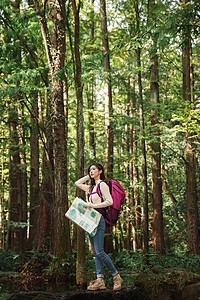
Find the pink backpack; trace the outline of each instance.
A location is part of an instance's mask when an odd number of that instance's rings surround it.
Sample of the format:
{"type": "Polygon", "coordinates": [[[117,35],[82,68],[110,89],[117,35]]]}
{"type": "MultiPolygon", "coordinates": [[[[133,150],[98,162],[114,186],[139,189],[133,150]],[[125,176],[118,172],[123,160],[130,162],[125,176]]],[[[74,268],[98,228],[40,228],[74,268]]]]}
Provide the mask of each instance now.
{"type": "MultiPolygon", "coordinates": [[[[119,182],[112,180],[107,180],[103,181],[109,186],[111,196],[112,196],[113,201],[113,205],[106,207],[106,211],[105,218],[106,223],[112,226],[114,226],[116,223],[125,198],[125,191],[121,184],[119,182]]],[[[101,182],[97,185],[97,189],[96,191],[100,197],[102,202],[104,201],[102,195],[100,188],[100,186],[101,182]]],[[[91,189],[89,194],[91,195],[92,193],[92,189],[91,189]]]]}

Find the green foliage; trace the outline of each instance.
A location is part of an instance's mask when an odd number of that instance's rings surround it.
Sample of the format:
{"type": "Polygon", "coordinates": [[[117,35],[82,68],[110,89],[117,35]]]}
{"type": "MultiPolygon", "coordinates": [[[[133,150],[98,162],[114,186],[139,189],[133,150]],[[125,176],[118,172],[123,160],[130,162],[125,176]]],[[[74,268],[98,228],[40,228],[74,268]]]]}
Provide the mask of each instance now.
{"type": "Polygon", "coordinates": [[[177,254],[177,255],[169,253],[166,254],[166,256],[161,256],[152,249],[151,250],[148,255],[149,263],[149,267],[147,268],[151,269],[154,265],[155,266],[163,268],[170,269],[171,271],[181,269],[186,272],[192,272],[198,274],[200,273],[200,259],[198,255],[188,255],[184,253],[177,254]]]}
{"type": "Polygon", "coordinates": [[[67,279],[72,286],[73,286],[75,277],[76,275],[76,252],[74,251],[72,255],[67,254],[67,258],[63,259],[60,261],[54,256],[53,255],[49,255],[50,259],[50,263],[43,269],[45,275],[51,278],[56,278],[56,280],[61,281],[62,281],[62,278],[65,278],[65,281],[67,277],[67,279]]]}
{"type": "Polygon", "coordinates": [[[0,249],[0,272],[14,272],[18,271],[23,263],[23,260],[21,260],[20,255],[17,253],[10,251],[7,252],[0,249]]]}
{"type": "MultiPolygon", "coordinates": [[[[141,286],[142,282],[146,282],[144,286],[155,289],[157,288],[160,290],[162,284],[170,284],[172,291],[174,287],[182,289],[186,284],[196,282],[198,275],[200,272],[199,256],[195,255],[186,255],[184,254],[176,255],[169,253],[165,256],[161,256],[152,249],[150,249],[149,253],[144,256],[141,251],[134,252],[125,250],[113,254],[109,254],[114,264],[124,280],[125,286],[129,287],[134,285],[141,286]]],[[[15,273],[15,281],[20,280],[21,277],[17,277],[17,272],[23,271],[27,275],[33,276],[35,273],[35,280],[32,276],[32,286],[37,285],[37,279],[40,274],[40,283],[44,290],[52,290],[52,288],[60,291],[74,288],[75,284],[76,264],[76,253],[75,251],[64,260],[58,263],[57,258],[46,253],[40,253],[36,251],[27,252],[27,255],[22,260],[18,254],[10,252],[0,251],[0,260],[1,272],[9,276],[15,273]]],[[[87,249],[86,263],[87,277],[87,282],[88,282],[96,277],[94,257],[87,249]]],[[[112,287],[112,276],[105,266],[105,280],[107,287],[112,287]]],[[[8,288],[4,287],[4,290],[0,290],[0,292],[4,292],[0,297],[6,297],[5,291],[8,288]]],[[[21,288],[16,286],[15,291],[21,288]]]]}
{"type": "Polygon", "coordinates": [[[36,277],[41,276],[45,279],[49,278],[62,281],[62,277],[66,281],[66,277],[72,284],[73,280],[74,275],[75,277],[76,256],[75,252],[71,255],[67,254],[67,258],[60,261],[54,256],[50,254],[38,252],[39,251],[29,251],[22,257],[18,254],[14,252],[0,250],[0,271],[4,274],[14,274],[14,272],[21,272],[32,275],[33,273],[36,277]]]}
{"type": "MultiPolygon", "coordinates": [[[[200,273],[200,259],[198,255],[186,255],[184,253],[177,255],[169,253],[165,256],[161,256],[154,250],[150,247],[150,251],[144,256],[141,251],[134,252],[125,250],[115,253],[109,254],[116,268],[121,275],[124,281],[126,286],[133,286],[136,278],[140,274],[147,274],[151,273],[152,274],[158,270],[160,274],[167,271],[169,273],[181,272],[184,274],[186,273],[195,275],[200,273]]],[[[88,282],[96,277],[95,268],[94,256],[88,253],[86,259],[86,268],[88,275],[88,282]]],[[[112,279],[109,272],[105,266],[105,280],[108,286],[112,286],[112,279]]],[[[184,278],[182,278],[182,284],[184,283],[184,278]]]]}

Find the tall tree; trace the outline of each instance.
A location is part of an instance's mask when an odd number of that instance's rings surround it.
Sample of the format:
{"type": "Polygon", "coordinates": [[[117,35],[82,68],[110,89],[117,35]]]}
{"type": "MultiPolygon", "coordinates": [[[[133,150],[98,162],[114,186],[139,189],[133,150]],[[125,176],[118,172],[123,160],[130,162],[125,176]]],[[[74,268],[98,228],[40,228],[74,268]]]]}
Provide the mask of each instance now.
{"type": "MultiPolygon", "coordinates": [[[[139,98],[139,108],[140,128],[141,142],[142,164],[142,170],[143,192],[143,249],[144,253],[147,253],[149,249],[149,226],[148,205],[148,196],[147,175],[147,169],[146,152],[146,148],[144,120],[143,99],[142,81],[141,62],[141,49],[139,45],[136,50],[137,62],[138,72],[138,76],[139,98]]],[[[135,1],[136,23],[137,33],[140,33],[140,17],[138,4],[138,0],[135,1]]]]}
{"type": "MultiPolygon", "coordinates": [[[[39,134],[43,145],[42,173],[42,180],[39,199],[40,204],[40,208],[37,223],[37,244],[35,245],[38,250],[53,252],[53,230],[54,226],[53,221],[53,215],[52,210],[54,203],[54,183],[53,176],[54,172],[53,149],[53,132],[51,116],[51,106],[50,93],[47,92],[46,110],[45,127],[45,132],[46,144],[44,141],[43,135],[39,134]]],[[[42,100],[43,95],[40,95],[38,104],[43,111],[42,100]]]]}
{"type": "MultiPolygon", "coordinates": [[[[185,151],[186,173],[186,186],[187,208],[187,231],[188,251],[193,254],[197,254],[200,253],[200,236],[198,220],[198,199],[197,194],[196,171],[196,157],[195,132],[190,130],[185,133],[185,151]]],[[[192,52],[191,34],[189,9],[189,0],[182,0],[184,21],[183,25],[182,34],[183,41],[182,56],[183,80],[183,100],[187,106],[188,104],[191,110],[194,108],[194,104],[192,103],[191,86],[192,85],[190,76],[191,70],[190,56],[192,52]]]]}
{"type": "MultiPolygon", "coordinates": [[[[83,122],[84,124],[83,117],[83,87],[81,77],[81,69],[80,46],[80,20],[79,16],[81,4],[81,2],[76,3],[76,0],[72,0],[72,5],[74,21],[74,73],[75,89],[77,105],[77,113],[76,117],[77,131],[77,174],[78,178],[84,177],[84,131],[83,122]]],[[[76,284],[79,289],[84,289],[86,286],[86,281],[85,258],[85,232],[79,227],[77,227],[77,251],[76,274],[76,284]]],[[[77,194],[79,197],[84,198],[84,192],[79,190],[78,189],[77,194]]]]}
{"type": "MultiPolygon", "coordinates": [[[[27,193],[28,188],[27,185],[27,169],[26,148],[26,134],[27,136],[26,122],[24,125],[22,121],[20,128],[19,142],[20,146],[20,162],[21,166],[20,171],[21,182],[20,195],[19,216],[19,222],[22,222],[23,226],[19,229],[19,249],[20,253],[23,253],[27,248],[27,202],[28,198],[27,193]]],[[[21,111],[20,109],[20,113],[23,119],[25,118],[24,110],[24,106],[23,104],[21,111]]]]}
{"type": "MultiPolygon", "coordinates": [[[[19,110],[19,103],[21,95],[19,92],[11,96],[9,102],[8,123],[10,127],[9,136],[10,134],[9,157],[9,199],[8,203],[9,217],[9,226],[7,244],[7,249],[13,249],[22,253],[24,252],[26,245],[27,231],[20,222],[27,223],[27,188],[26,159],[23,145],[24,141],[24,134],[22,126],[20,125],[19,118],[23,114],[19,110]]],[[[6,41],[9,42],[13,39],[14,46],[9,59],[10,65],[15,64],[21,67],[22,56],[21,49],[16,46],[18,42],[16,35],[11,38],[8,34],[8,37],[5,37],[6,41]]],[[[20,12],[20,8],[21,0],[16,0],[11,2],[11,10],[14,17],[18,18],[20,12]]],[[[4,18],[5,25],[9,27],[11,25],[6,22],[4,18]]],[[[21,81],[17,80],[17,85],[19,85],[21,81]]],[[[8,71],[11,73],[11,69],[8,71]]]]}
{"type": "MultiPolygon", "coordinates": [[[[5,147],[3,142],[1,149],[1,154],[0,171],[0,236],[1,234],[0,241],[0,248],[4,250],[5,250],[5,238],[6,234],[5,229],[5,223],[6,217],[4,205],[5,205],[4,202],[5,201],[4,196],[5,186],[4,188],[5,183],[4,172],[4,161],[5,147]]],[[[4,131],[1,128],[1,135],[3,136],[4,131]]]]}
{"type": "MultiPolygon", "coordinates": [[[[95,159],[96,155],[95,139],[94,122],[94,86],[95,82],[94,81],[94,77],[93,72],[90,77],[90,78],[88,86],[88,101],[89,121],[89,139],[90,157],[91,159],[95,159]]],[[[94,38],[94,0],[91,0],[91,14],[90,23],[91,21],[90,28],[90,37],[91,43],[93,42],[94,38]]],[[[92,57],[94,53],[93,50],[90,50],[90,56],[92,57]]]]}
{"type": "MultiPolygon", "coordinates": [[[[127,188],[126,199],[126,249],[129,250],[131,249],[131,242],[130,244],[131,238],[131,231],[130,212],[131,208],[130,210],[131,204],[130,206],[131,193],[129,192],[130,184],[130,165],[128,160],[127,164],[126,173],[126,179],[128,184],[127,188]]],[[[127,85],[127,93],[126,110],[127,118],[130,119],[130,78],[128,78],[127,85]]],[[[130,145],[130,125],[129,123],[125,126],[127,126],[126,133],[127,137],[126,138],[126,147],[128,159],[129,161],[130,145]]]]}
{"type": "Polygon", "coordinates": [[[133,121],[136,120],[137,115],[136,110],[136,104],[135,85],[135,81],[132,77],[130,81],[130,85],[131,93],[130,91],[131,99],[131,117],[132,121],[131,128],[131,145],[130,150],[133,157],[133,161],[132,159],[130,170],[131,168],[130,174],[131,184],[133,187],[133,204],[132,213],[135,219],[132,226],[133,238],[133,250],[135,251],[142,248],[142,241],[141,236],[142,238],[141,229],[141,209],[140,205],[139,184],[139,178],[138,157],[138,148],[137,137],[136,122],[133,121]]]}
{"type": "Polygon", "coordinates": [[[39,212],[39,143],[38,128],[36,120],[37,120],[38,116],[38,93],[34,92],[32,95],[31,121],[30,140],[30,147],[31,157],[30,164],[31,162],[30,184],[30,222],[29,241],[30,241],[29,245],[30,249],[33,249],[33,244],[35,241],[38,229],[37,224],[39,212]]]}
{"type": "Polygon", "coordinates": [[[21,195],[21,181],[20,162],[19,139],[17,127],[18,125],[18,113],[13,110],[9,113],[10,132],[9,136],[10,138],[9,161],[9,198],[8,203],[9,221],[10,227],[8,232],[7,249],[11,249],[19,252],[19,228],[17,228],[17,224],[19,221],[19,208],[21,201],[20,197],[21,195]]]}
{"type": "MultiPolygon", "coordinates": [[[[150,98],[152,105],[151,117],[152,139],[151,145],[152,159],[152,185],[153,207],[153,220],[152,241],[152,245],[154,249],[162,254],[165,254],[164,235],[163,229],[162,194],[161,166],[161,149],[160,142],[159,119],[159,77],[158,64],[157,41],[157,34],[152,34],[152,45],[150,51],[150,59],[151,63],[150,70],[150,98]]],[[[149,8],[149,18],[148,22],[151,24],[156,21],[155,9],[156,7],[154,0],[149,0],[148,4],[149,8]]]]}
{"type": "Polygon", "coordinates": [[[106,2],[106,0],[100,0],[100,12],[101,24],[102,40],[103,60],[105,83],[104,82],[105,102],[105,118],[106,140],[106,158],[105,171],[107,175],[108,178],[112,179],[113,175],[113,136],[112,113],[112,98],[111,75],[110,58],[109,51],[109,43],[107,25],[106,2]]]}
{"type": "MultiPolygon", "coordinates": [[[[104,73],[104,83],[105,105],[105,138],[106,142],[105,149],[106,154],[105,161],[105,172],[108,179],[113,179],[113,135],[112,114],[113,116],[112,109],[112,98],[111,75],[110,59],[109,50],[109,43],[107,25],[106,1],[107,0],[100,0],[100,16],[101,22],[102,44],[103,59],[104,73]]],[[[113,246],[112,235],[110,234],[110,230],[109,226],[106,226],[105,245],[105,250],[108,254],[108,252],[113,252],[113,246]]]]}
{"type": "Polygon", "coordinates": [[[47,22],[46,14],[47,2],[40,4],[38,0],[34,0],[34,7],[40,24],[49,65],[51,81],[52,91],[53,137],[54,168],[54,192],[55,194],[53,211],[54,219],[54,254],[60,259],[66,256],[66,251],[71,252],[70,233],[68,220],[65,217],[65,213],[68,207],[67,199],[66,195],[67,191],[67,168],[66,151],[65,128],[64,101],[63,96],[63,77],[61,77],[64,67],[66,47],[65,26],[66,19],[65,0],[60,1],[56,0],[49,1],[50,12],[49,16],[54,27],[50,34],[47,22]]]}

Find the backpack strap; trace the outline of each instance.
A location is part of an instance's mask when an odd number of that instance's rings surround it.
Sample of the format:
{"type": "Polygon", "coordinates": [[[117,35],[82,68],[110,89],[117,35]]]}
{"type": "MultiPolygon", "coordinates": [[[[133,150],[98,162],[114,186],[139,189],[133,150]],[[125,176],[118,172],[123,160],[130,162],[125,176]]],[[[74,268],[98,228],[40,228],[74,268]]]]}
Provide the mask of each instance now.
{"type": "Polygon", "coordinates": [[[97,186],[96,193],[98,193],[99,197],[101,198],[101,202],[103,202],[104,201],[100,187],[100,183],[103,182],[102,180],[101,182],[99,182],[97,186]]]}
{"type": "MultiPolygon", "coordinates": [[[[91,197],[94,193],[95,195],[97,193],[101,199],[101,203],[102,202],[104,201],[101,191],[100,187],[100,183],[104,181],[100,181],[98,184],[95,192],[92,192],[92,191],[94,187],[94,186],[91,187],[89,193],[89,194],[91,197]]],[[[92,196],[91,198],[91,201],[93,204],[92,200],[92,196]]]]}

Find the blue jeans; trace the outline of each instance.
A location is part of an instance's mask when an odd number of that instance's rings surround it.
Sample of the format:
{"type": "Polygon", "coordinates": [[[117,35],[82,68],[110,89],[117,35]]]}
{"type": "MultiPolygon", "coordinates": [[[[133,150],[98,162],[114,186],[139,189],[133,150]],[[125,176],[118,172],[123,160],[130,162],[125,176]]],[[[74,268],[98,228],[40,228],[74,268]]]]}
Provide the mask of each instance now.
{"type": "Polygon", "coordinates": [[[97,232],[95,236],[93,237],[92,237],[89,235],[90,242],[92,247],[95,258],[95,262],[97,275],[97,278],[102,277],[104,277],[103,272],[103,264],[105,264],[108,268],[113,276],[117,275],[118,273],[112,262],[110,258],[104,251],[104,240],[105,224],[105,220],[103,216],[102,216],[99,223],[97,232]]]}

